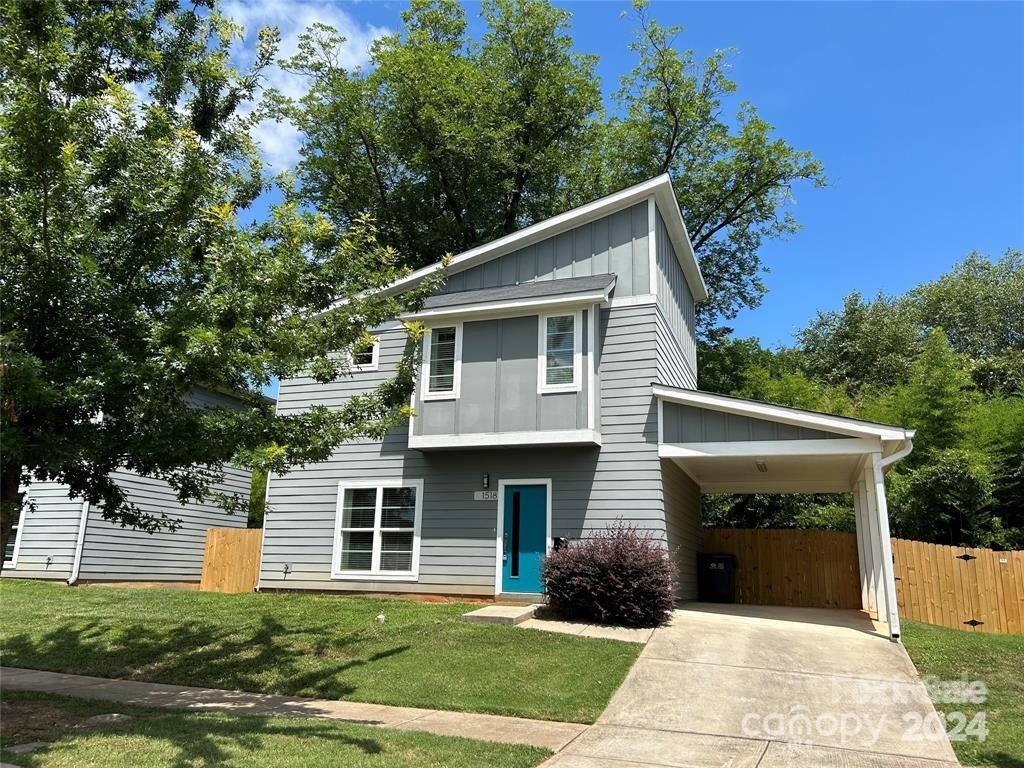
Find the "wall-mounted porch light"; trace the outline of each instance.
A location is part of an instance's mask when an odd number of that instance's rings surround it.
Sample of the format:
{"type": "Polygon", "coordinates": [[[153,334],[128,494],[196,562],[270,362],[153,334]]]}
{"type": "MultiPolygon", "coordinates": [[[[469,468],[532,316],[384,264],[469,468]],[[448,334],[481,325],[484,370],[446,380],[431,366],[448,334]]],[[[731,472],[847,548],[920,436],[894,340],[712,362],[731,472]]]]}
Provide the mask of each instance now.
{"type": "Polygon", "coordinates": [[[489,483],[490,479],[488,473],[484,473],[482,477],[482,489],[489,489],[489,483]]]}

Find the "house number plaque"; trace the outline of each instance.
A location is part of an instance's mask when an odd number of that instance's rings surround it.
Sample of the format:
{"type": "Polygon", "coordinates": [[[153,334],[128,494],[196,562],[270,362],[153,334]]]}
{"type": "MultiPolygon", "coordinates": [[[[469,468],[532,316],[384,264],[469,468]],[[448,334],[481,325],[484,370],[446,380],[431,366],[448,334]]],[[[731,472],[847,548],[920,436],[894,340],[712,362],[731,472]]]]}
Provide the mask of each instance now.
{"type": "Polygon", "coordinates": [[[496,501],[498,498],[498,492],[489,490],[474,491],[474,501],[496,501]]]}

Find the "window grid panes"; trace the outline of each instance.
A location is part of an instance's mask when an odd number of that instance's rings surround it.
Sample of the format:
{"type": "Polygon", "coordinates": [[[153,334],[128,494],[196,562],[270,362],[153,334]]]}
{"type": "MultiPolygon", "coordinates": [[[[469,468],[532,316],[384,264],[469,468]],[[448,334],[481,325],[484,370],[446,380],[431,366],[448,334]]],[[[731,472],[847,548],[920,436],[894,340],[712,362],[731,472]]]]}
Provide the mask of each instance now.
{"type": "Polygon", "coordinates": [[[440,392],[454,392],[454,385],[456,350],[456,327],[446,327],[431,330],[428,391],[433,393],[440,392]]]}
{"type": "Polygon", "coordinates": [[[352,364],[357,367],[368,367],[374,365],[374,355],[376,343],[358,346],[353,352],[352,357],[352,364]]]}
{"type": "Polygon", "coordinates": [[[574,383],[575,323],[575,314],[546,317],[545,340],[546,359],[545,372],[545,383],[550,386],[563,385],[570,385],[574,383]]]}
{"type": "Polygon", "coordinates": [[[383,487],[349,488],[343,490],[340,532],[340,556],[338,566],[341,571],[369,573],[412,573],[413,565],[417,496],[417,487],[383,487]]]}

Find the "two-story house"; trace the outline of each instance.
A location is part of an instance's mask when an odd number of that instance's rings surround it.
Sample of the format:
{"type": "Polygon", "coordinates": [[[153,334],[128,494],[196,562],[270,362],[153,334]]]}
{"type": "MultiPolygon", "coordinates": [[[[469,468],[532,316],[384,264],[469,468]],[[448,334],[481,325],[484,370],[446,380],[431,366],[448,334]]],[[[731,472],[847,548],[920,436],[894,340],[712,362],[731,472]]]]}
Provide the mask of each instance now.
{"type": "MultiPolygon", "coordinates": [[[[693,310],[708,294],[668,177],[660,176],[455,256],[444,287],[413,316],[426,325],[421,372],[408,425],[380,441],[362,440],[340,446],[330,460],[270,478],[259,588],[431,593],[524,598],[541,594],[540,562],[558,538],[578,539],[617,520],[626,521],[665,543],[677,563],[680,599],[696,598],[696,557],[701,545],[700,497],[702,492],[855,492],[864,604],[898,633],[882,475],[884,464],[909,451],[912,434],[898,428],[698,392],[693,310]]],[[[377,344],[360,352],[351,375],[325,386],[305,377],[280,382],[279,413],[295,412],[315,404],[334,406],[390,377],[408,339],[398,320],[375,330],[377,344]]],[[[438,264],[417,271],[388,289],[398,294],[440,268],[438,264]]]]}

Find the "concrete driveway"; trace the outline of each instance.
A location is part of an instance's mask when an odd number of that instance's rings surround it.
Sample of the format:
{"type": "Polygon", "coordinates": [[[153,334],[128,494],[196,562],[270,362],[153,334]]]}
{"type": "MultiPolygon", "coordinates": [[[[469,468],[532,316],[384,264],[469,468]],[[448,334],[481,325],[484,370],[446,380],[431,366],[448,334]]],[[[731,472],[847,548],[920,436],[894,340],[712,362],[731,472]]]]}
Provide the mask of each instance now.
{"type": "Polygon", "coordinates": [[[764,768],[807,766],[834,768],[938,768],[958,764],[948,740],[938,727],[935,711],[903,647],[877,632],[873,623],[860,612],[776,607],[690,604],[675,612],[671,624],[656,631],[599,721],[544,765],[554,768],[639,768],[645,766],[764,768]]]}

